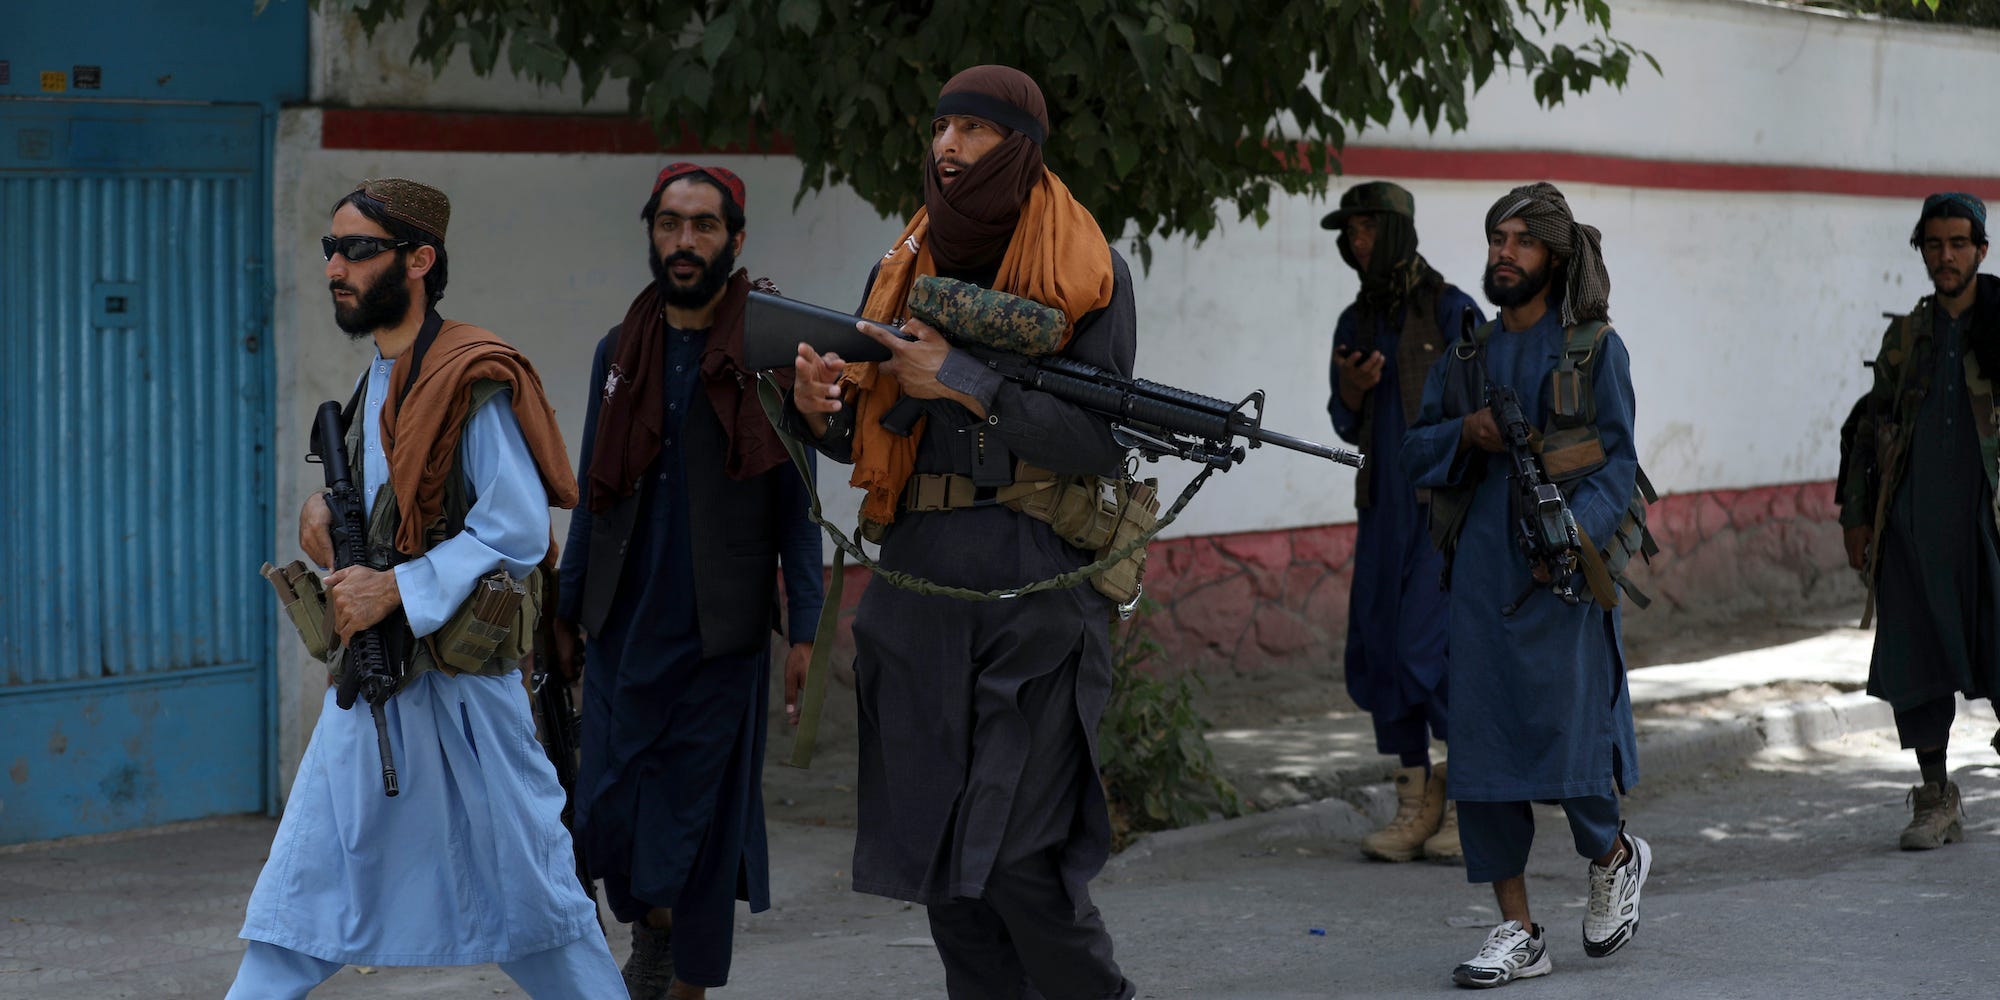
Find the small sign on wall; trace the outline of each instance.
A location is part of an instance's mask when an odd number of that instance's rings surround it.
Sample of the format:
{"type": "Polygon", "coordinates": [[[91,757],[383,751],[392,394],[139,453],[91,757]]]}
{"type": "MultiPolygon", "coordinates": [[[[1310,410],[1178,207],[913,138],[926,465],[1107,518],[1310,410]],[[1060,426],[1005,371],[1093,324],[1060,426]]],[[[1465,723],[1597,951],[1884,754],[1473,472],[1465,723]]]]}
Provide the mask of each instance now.
{"type": "Polygon", "coordinates": [[[73,67],[73,82],[76,89],[82,90],[86,89],[93,90],[101,89],[101,66],[91,65],[78,65],[73,67]]]}
{"type": "Polygon", "coordinates": [[[0,60],[0,86],[5,86],[11,83],[10,60],[0,60]]]}
{"type": "Polygon", "coordinates": [[[60,71],[43,71],[40,75],[40,89],[44,92],[57,93],[66,91],[66,74],[60,71]]]}

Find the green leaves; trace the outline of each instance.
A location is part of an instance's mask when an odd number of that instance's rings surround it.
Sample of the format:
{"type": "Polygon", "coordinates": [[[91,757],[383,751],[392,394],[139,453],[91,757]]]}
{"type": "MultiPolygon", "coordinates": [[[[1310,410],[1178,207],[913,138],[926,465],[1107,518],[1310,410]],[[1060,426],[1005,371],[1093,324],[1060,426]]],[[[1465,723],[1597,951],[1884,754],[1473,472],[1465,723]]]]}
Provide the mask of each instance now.
{"type": "MultiPolygon", "coordinates": [[[[1601,84],[1623,86],[1634,55],[1653,58],[1610,36],[1609,0],[1047,0],[1020,0],[996,20],[972,15],[983,6],[936,0],[439,0],[405,9],[408,0],[315,0],[320,6],[351,13],[365,29],[405,16],[419,19],[415,58],[439,68],[462,47],[479,74],[493,73],[503,46],[512,72],[542,84],[560,84],[574,68],[587,96],[609,79],[624,83],[630,107],[676,139],[682,123],[710,145],[782,134],[803,162],[800,196],[830,184],[847,184],[885,215],[905,215],[918,205],[929,121],[940,83],[967,65],[992,61],[1020,67],[1038,79],[1053,122],[1044,157],[1113,237],[1126,241],[1148,262],[1154,236],[1208,237],[1220,225],[1220,205],[1261,225],[1278,193],[1325,193],[1338,171],[1338,152],[1351,138],[1403,116],[1433,130],[1464,128],[1469,97],[1499,69],[1524,75],[1545,107],[1601,84]],[[1575,14],[1595,32],[1543,49],[1546,29],[1575,14]]],[[[1905,7],[1905,0],[1864,0],[1905,7]]]]}
{"type": "Polygon", "coordinates": [[[1138,833],[1191,825],[1217,815],[1240,816],[1246,807],[1233,785],[1218,773],[1204,734],[1211,726],[1196,706],[1197,693],[1204,688],[1199,674],[1188,672],[1168,681],[1141,669],[1160,649],[1146,631],[1146,623],[1159,606],[1146,598],[1136,616],[1117,627],[1114,637],[1112,694],[1098,729],[1100,771],[1112,816],[1114,846],[1121,849],[1138,833]]]}

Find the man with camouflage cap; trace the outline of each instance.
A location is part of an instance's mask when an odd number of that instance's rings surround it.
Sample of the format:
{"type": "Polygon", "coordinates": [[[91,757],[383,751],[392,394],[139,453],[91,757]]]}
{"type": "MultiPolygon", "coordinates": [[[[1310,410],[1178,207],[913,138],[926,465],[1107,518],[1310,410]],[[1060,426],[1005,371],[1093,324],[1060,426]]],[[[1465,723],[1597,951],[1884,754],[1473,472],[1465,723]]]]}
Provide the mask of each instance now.
{"type": "Polygon", "coordinates": [[[1462,863],[1455,808],[1446,796],[1446,765],[1431,765],[1430,742],[1447,740],[1446,617],[1442,559],[1430,540],[1428,492],[1414,488],[1401,457],[1404,432],[1417,416],[1426,375],[1467,321],[1485,320],[1471,297],[1444,280],[1417,251],[1413,195],[1397,184],[1379,180],[1350,187],[1321,227],[1339,231],[1340,256],[1362,279],[1356,299],[1339,316],[1333,340],[1329,410],[1335,431],[1369,457],[1354,485],[1358,527],[1344,659],[1345,684],[1350,697],[1372,717],[1378,752],[1397,756],[1401,766],[1394,777],[1399,809],[1388,825],[1362,840],[1363,853],[1380,860],[1400,862],[1422,857],[1445,863],[1462,863]]]}
{"type": "Polygon", "coordinates": [[[1550,589],[1575,584],[1530,564],[1517,538],[1505,445],[1491,405],[1451,389],[1469,372],[1476,386],[1499,385],[1518,393],[1522,417],[1546,434],[1561,413],[1586,412],[1593,459],[1563,470],[1541,449],[1547,477],[1561,488],[1584,546],[1617,535],[1640,476],[1633,436],[1634,399],[1626,348],[1608,324],[1609,281],[1597,228],[1577,223],[1559,189],[1541,182],[1517,188],[1496,202],[1484,221],[1489,252],[1482,288],[1500,316],[1476,330],[1473,351],[1454,347],[1427,378],[1419,419],[1405,437],[1404,461],[1417,487],[1433,489],[1433,516],[1459,510],[1463,519],[1440,539],[1447,556],[1453,753],[1448,792],[1457,803],[1468,881],[1492,884],[1502,919],[1475,956],[1453,969],[1460,986],[1490,987],[1552,971],[1543,930],[1530,916],[1524,871],[1533,836],[1532,801],[1560,801],[1578,852],[1590,860],[1582,942],[1589,957],[1606,957],[1629,943],[1638,926],[1640,894],[1653,858],[1648,842],[1625,833],[1618,795],[1638,782],[1636,740],[1621,644],[1617,597],[1566,599],[1550,589]],[[1588,357],[1568,380],[1557,377],[1580,343],[1588,357]]]}
{"type": "Polygon", "coordinates": [[[1849,476],[1841,514],[1850,564],[1866,573],[1879,617],[1867,691],[1891,703],[1901,745],[1915,751],[1922,782],[1911,793],[1914,815],[1899,839],[1903,850],[1933,849],[1963,838],[1961,797],[1945,760],[1958,697],[1991,698],[2000,684],[2000,531],[1996,531],[1995,486],[2000,480],[2000,426],[1995,423],[1994,384],[2000,369],[2000,277],[1978,273],[1988,248],[1985,202],[1971,194],[1948,192],[1927,197],[1909,242],[1920,254],[1935,291],[1889,325],[1874,366],[1873,387],[1858,411],[1850,464],[1874,474],[1849,476]]]}
{"type": "MultiPolygon", "coordinates": [[[[375,351],[346,409],[346,445],[368,512],[369,564],[345,567],[325,577],[327,618],[343,642],[379,623],[405,651],[400,687],[384,706],[401,791],[386,797],[369,705],[342,710],[330,686],[267,860],[249,902],[241,936],[248,941],[231,1000],[284,1000],[303,996],[346,965],[454,965],[496,962],[532,997],[595,1000],[623,995],[616,966],[572,866],[569,838],[560,821],[564,793],[538,742],[519,668],[520,642],[487,645],[483,657],[462,652],[473,595],[516,580],[533,589],[553,569],[549,506],[573,506],[577,493],[555,417],[529,360],[486,330],[442,318],[435,308],[446,288],[449,203],[442,191],[409,180],[367,180],[337,203],[322,246],[336,323],[353,341],[372,336],[375,351]]],[[[334,561],[325,496],[315,492],[300,513],[300,548],[322,567],[334,561]]],[[[513,630],[532,635],[533,614],[512,618],[513,630]]]]}
{"type": "MultiPolygon", "coordinates": [[[[925,903],[951,998],[1130,998],[1134,993],[1112,956],[1112,943],[1086,885],[1107,858],[1111,832],[1093,744],[1111,687],[1110,602],[1087,583],[1004,601],[970,602],[877,584],[866,589],[854,621],[861,752],[854,883],[856,890],[925,903]]],[[[829,456],[856,466],[851,483],[864,489],[863,522],[881,533],[881,564],[947,585],[990,591],[1057,576],[1092,561],[1042,522],[989,498],[1038,469],[1059,475],[1117,476],[1126,457],[1105,420],[1038,390],[1004,382],[921,320],[909,319],[901,340],[862,324],[893,356],[882,364],[849,364],[801,344],[792,399],[803,430],[829,456]],[[916,501],[963,494],[971,505],[916,501]]],[[[924,172],[925,205],[870,274],[862,314],[881,323],[906,319],[915,278],[933,273],[1018,295],[1059,310],[1069,320],[1059,354],[1125,375],[1133,372],[1136,320],[1129,272],[1090,214],[1042,162],[1050,123],[1040,87],[1017,69],[980,65],[952,77],[938,96],[924,172]]]]}

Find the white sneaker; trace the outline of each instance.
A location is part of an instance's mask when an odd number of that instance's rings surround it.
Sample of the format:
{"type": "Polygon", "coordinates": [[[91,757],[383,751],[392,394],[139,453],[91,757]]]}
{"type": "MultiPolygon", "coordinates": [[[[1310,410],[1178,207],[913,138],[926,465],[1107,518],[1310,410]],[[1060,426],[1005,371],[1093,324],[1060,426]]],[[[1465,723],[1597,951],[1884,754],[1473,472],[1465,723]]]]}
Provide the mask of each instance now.
{"type": "Polygon", "coordinates": [[[1592,957],[1606,957],[1619,950],[1634,937],[1640,922],[1641,890],[1649,874],[1652,857],[1650,846],[1644,839],[1624,833],[1621,823],[1621,836],[1628,846],[1629,854],[1621,864],[1609,870],[1591,862],[1588,869],[1589,884],[1588,909],[1583,921],[1583,938],[1586,954],[1592,957]]]}
{"type": "Polygon", "coordinates": [[[1489,988],[1503,985],[1515,979],[1532,978],[1550,973],[1553,967],[1541,934],[1532,934],[1517,921],[1509,920],[1492,929],[1476,956],[1454,969],[1453,980],[1459,986],[1471,988],[1489,988]]]}

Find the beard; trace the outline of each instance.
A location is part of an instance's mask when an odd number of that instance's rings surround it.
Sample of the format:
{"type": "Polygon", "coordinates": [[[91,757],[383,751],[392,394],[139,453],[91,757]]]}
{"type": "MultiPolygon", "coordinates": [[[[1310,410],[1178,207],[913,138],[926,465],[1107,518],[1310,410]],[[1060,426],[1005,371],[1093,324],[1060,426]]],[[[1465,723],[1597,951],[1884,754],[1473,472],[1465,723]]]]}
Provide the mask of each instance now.
{"type": "Polygon", "coordinates": [[[690,251],[677,251],[663,258],[654,250],[649,249],[649,266],[667,304],[679,308],[700,308],[711,302],[727,283],[735,268],[736,256],[726,245],[713,260],[707,260],[690,251]],[[668,267],[679,262],[690,263],[702,269],[691,284],[680,284],[668,271],[668,267]]]}
{"type": "Polygon", "coordinates": [[[1937,295],[1942,298],[1953,298],[1963,293],[1971,285],[1975,274],[1958,271],[1947,275],[1943,269],[1933,270],[1931,276],[1937,295]]]}
{"type": "Polygon", "coordinates": [[[1527,271],[1523,268],[1521,278],[1509,285],[1496,284],[1497,263],[1487,267],[1482,277],[1482,289],[1489,302],[1499,308],[1511,308],[1528,302],[1543,292],[1549,283],[1550,271],[1546,266],[1538,271],[1527,271]]]}
{"type": "Polygon", "coordinates": [[[390,271],[379,278],[365,291],[358,291],[351,285],[337,280],[329,282],[329,292],[343,290],[357,293],[353,304],[344,306],[336,299],[334,303],[334,316],[337,326],[352,339],[358,340],[378,330],[398,323],[407,315],[411,302],[411,293],[404,283],[392,280],[390,271]]]}

